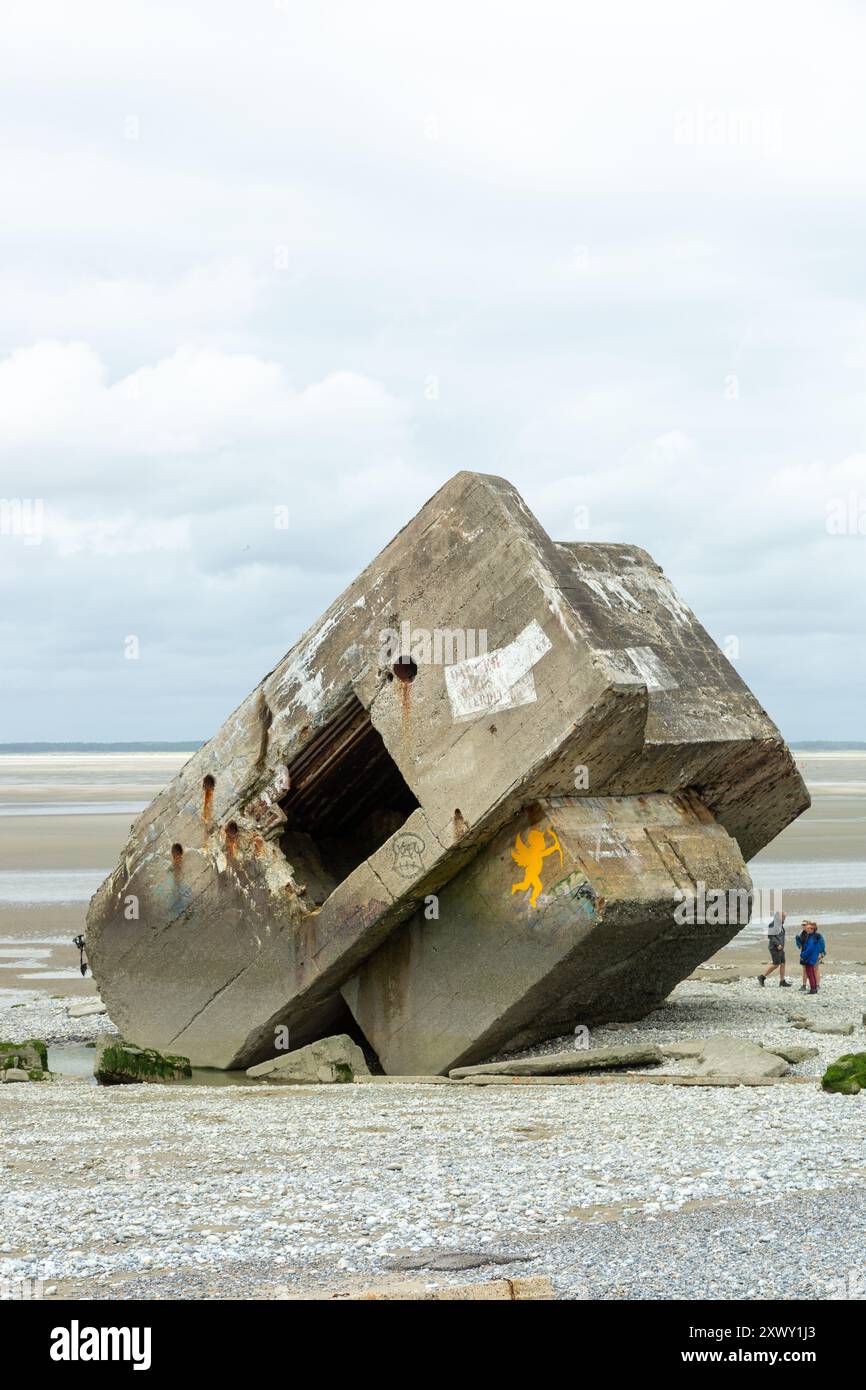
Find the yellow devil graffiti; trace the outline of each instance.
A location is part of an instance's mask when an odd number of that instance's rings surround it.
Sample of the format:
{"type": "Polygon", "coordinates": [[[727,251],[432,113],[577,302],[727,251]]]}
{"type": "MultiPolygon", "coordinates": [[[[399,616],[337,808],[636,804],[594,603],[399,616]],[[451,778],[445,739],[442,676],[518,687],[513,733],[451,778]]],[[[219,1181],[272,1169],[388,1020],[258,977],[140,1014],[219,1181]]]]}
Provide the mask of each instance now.
{"type": "Polygon", "coordinates": [[[515,847],[511,856],[517,865],[526,870],[523,881],[512,885],[512,894],[532,888],[530,903],[534,909],[538,895],[542,892],[541,873],[543,859],[557,852],[562,866],[563,858],[561,845],[554,831],[549,828],[543,831],[532,829],[527,834],[528,844],[524,842],[519,832],[516,838],[515,847]],[[553,843],[547,846],[545,835],[550,835],[553,843]]]}

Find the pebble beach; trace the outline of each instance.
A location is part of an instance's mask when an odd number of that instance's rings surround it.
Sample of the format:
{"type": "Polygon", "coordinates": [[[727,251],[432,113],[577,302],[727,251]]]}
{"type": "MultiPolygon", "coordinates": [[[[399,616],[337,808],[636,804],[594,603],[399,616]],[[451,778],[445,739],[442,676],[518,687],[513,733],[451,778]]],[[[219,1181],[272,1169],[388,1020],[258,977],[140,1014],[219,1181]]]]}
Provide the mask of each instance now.
{"type": "MultiPolygon", "coordinates": [[[[81,1076],[0,1091],[5,1182],[0,1278],[40,1282],[48,1298],[280,1298],[346,1291],[409,1279],[443,1282],[544,1272],[560,1298],[828,1298],[859,1287],[866,1247],[866,1126],[863,1098],[822,1094],[817,1078],[827,1061],[865,1042],[866,978],[832,976],[819,1010],[827,1024],[858,1022],[850,1039],[796,1030],[786,1019],[791,991],[761,990],[752,979],[725,985],[686,982],[649,1019],[625,1029],[598,1030],[592,1045],[629,1041],[671,1042],[735,1030],[756,1042],[809,1043],[820,1055],[790,1069],[804,1083],[718,1089],[637,1084],[627,1076],[572,1086],[367,1085],[317,1086],[147,1086],[99,1088],[81,1076]]],[[[70,1020],[61,1001],[36,999],[0,1015],[23,1038],[35,1026],[58,1042],[82,1041],[112,1027],[103,1016],[70,1020]]],[[[671,1061],[659,1073],[681,1074],[689,1064],[671,1061]]]]}

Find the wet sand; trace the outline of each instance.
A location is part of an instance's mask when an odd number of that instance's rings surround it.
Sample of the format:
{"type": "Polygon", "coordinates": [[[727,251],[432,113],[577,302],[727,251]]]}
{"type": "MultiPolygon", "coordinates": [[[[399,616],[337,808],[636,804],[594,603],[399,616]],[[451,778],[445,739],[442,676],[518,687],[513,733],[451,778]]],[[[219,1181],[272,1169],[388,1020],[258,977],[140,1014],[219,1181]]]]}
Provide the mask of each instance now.
{"type": "Polygon", "coordinates": [[[54,995],[92,994],[92,977],[82,978],[72,937],[84,931],[88,899],[116,863],[134,820],[191,755],[186,753],[61,753],[0,755],[0,989],[43,989],[54,995]]]}
{"type": "MultiPolygon", "coordinates": [[[[799,982],[800,967],[794,937],[804,916],[815,919],[828,944],[827,967],[842,972],[866,970],[866,751],[830,751],[795,755],[812,797],[812,806],[749,864],[755,887],[781,892],[781,904],[788,916],[787,972],[799,982]]],[[[760,966],[768,963],[766,943],[760,929],[766,924],[757,916],[748,929],[713,957],[711,963],[757,972],[760,966]]]]}
{"type": "Polygon", "coordinates": [[[135,816],[126,812],[113,814],[4,816],[0,822],[0,871],[81,869],[88,868],[110,870],[114,867],[135,816]]]}

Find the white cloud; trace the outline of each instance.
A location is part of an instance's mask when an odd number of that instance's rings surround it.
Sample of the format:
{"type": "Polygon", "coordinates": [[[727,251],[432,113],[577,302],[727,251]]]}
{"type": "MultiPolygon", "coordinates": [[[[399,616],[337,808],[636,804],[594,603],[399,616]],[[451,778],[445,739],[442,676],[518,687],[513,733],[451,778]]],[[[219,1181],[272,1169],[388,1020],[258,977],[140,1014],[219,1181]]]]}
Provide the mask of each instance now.
{"type": "Polygon", "coordinates": [[[749,635],[749,677],[790,734],[866,737],[848,693],[861,637],[866,538],[827,534],[827,501],[865,492],[863,246],[865,236],[866,90],[860,73],[866,15],[851,6],[735,0],[714,10],[682,0],[575,7],[563,0],[476,6],[445,0],[428,16],[395,0],[325,7],[308,0],[264,4],[251,17],[231,2],[45,1],[9,13],[0,57],[5,131],[0,163],[6,198],[0,339],[0,496],[44,496],[47,534],[39,547],[0,537],[0,575],[25,637],[15,648],[9,737],[205,733],[433,490],[460,467],[506,474],[559,538],[632,540],[653,552],[714,632],[749,635]],[[805,631],[821,659],[798,697],[779,643],[805,631]],[[62,731],[42,686],[60,651],[66,686],[62,731]],[[146,629],[141,667],[115,666],[118,633],[146,629]],[[211,678],[205,694],[190,661],[206,650],[211,678]],[[574,531],[574,506],[589,506],[590,532],[574,531]],[[289,506],[289,530],[273,527],[274,506],[289,506]]]}
{"type": "Polygon", "coordinates": [[[228,354],[212,348],[182,347],[170,356],[111,382],[106,365],[89,344],[44,342],[16,351],[0,363],[0,444],[8,477],[13,478],[20,458],[34,471],[25,490],[64,499],[97,486],[110,494],[120,490],[147,504],[213,511],[221,489],[231,488],[224,505],[257,498],[275,504],[286,497],[288,468],[297,470],[287,490],[309,501],[333,473],[351,480],[346,457],[354,453],[358,471],[372,477],[409,445],[408,409],[378,382],[354,372],[339,371],[301,388],[291,385],[280,365],[249,354],[228,354]]]}

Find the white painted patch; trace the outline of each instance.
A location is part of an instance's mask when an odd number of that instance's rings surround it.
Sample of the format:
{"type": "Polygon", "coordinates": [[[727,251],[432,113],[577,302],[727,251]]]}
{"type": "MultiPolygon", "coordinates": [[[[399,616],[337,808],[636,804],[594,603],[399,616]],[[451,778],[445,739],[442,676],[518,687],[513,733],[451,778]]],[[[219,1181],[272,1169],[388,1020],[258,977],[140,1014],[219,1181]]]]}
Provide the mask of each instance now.
{"type": "Polygon", "coordinates": [[[445,680],[454,721],[465,721],[495,712],[536,702],[537,696],[532,669],[553,645],[534,619],[511,643],[494,651],[445,667],[445,680]]]}
{"type": "Polygon", "coordinates": [[[320,627],[313,632],[302,648],[302,660],[306,667],[327,636],[338,624],[344,613],[344,608],[340,607],[330,616],[324,620],[320,627]]]}
{"type": "Polygon", "coordinates": [[[651,647],[640,647],[626,648],[625,652],[638,672],[645,680],[648,690],[665,690],[678,688],[678,684],[664,663],[651,647]]]}
{"type": "Polygon", "coordinates": [[[610,600],[600,580],[580,570],[580,579],[605,605],[609,610],[612,606],[610,600]]]}
{"type": "Polygon", "coordinates": [[[637,570],[632,577],[639,587],[648,591],[679,625],[685,625],[694,622],[693,615],[664,576],[644,570],[637,570]]]}
{"type": "MultiPolygon", "coordinates": [[[[311,680],[302,669],[297,669],[289,674],[297,682],[297,690],[290,703],[290,709],[300,704],[311,714],[316,714],[321,706],[324,694],[322,672],[318,671],[311,680]]],[[[288,680],[283,683],[288,685],[288,680]]]]}
{"type": "Polygon", "coordinates": [[[641,611],[640,602],[630,593],[625,584],[620,578],[612,577],[606,577],[604,582],[608,592],[618,599],[622,605],[631,611],[641,611]]]}
{"type": "Polygon", "coordinates": [[[602,827],[597,831],[595,844],[591,852],[594,859],[615,858],[620,859],[629,858],[635,854],[635,848],[632,842],[618,832],[608,827],[602,827]]]}
{"type": "Polygon", "coordinates": [[[300,704],[311,716],[318,713],[324,701],[325,695],[333,688],[333,682],[324,688],[322,670],[318,669],[311,673],[311,665],[316,654],[328,635],[337,627],[345,613],[345,607],[341,605],[304,639],[277,670],[267,684],[275,683],[280,691],[287,692],[292,686],[296,687],[285,709],[280,712],[279,719],[286,719],[300,704]]]}
{"type": "Polygon", "coordinates": [[[598,576],[587,573],[582,568],[578,568],[577,572],[582,583],[584,583],[608,609],[612,610],[614,606],[613,599],[620,606],[631,612],[641,612],[641,602],[628,590],[623,580],[616,576],[598,576]]]}

